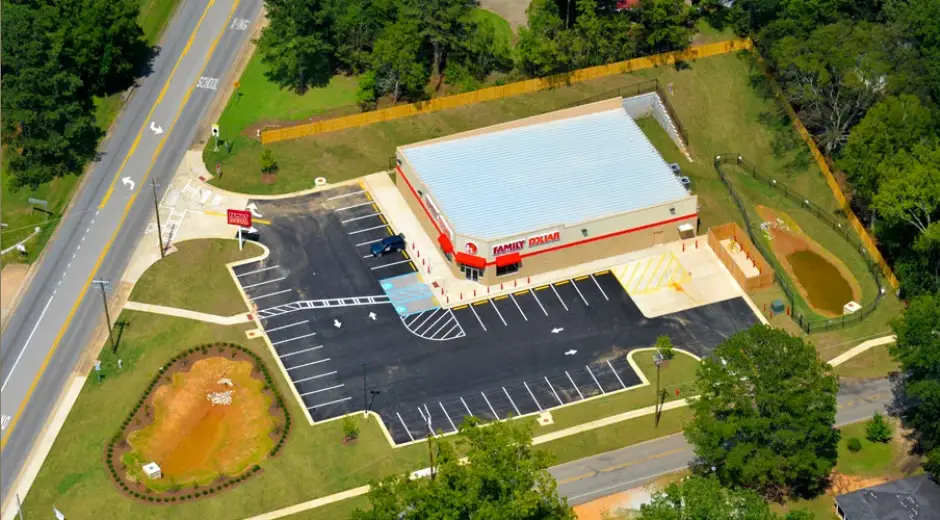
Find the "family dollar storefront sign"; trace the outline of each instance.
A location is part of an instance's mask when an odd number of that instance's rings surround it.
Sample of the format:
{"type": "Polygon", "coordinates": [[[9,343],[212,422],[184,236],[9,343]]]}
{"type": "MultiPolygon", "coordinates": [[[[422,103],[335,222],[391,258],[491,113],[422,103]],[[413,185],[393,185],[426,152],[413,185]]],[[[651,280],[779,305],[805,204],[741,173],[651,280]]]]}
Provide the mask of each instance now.
{"type": "Polygon", "coordinates": [[[531,236],[525,239],[520,239],[507,242],[493,246],[493,256],[499,256],[519,252],[527,247],[531,249],[556,242],[560,240],[560,233],[558,230],[531,236]]]}

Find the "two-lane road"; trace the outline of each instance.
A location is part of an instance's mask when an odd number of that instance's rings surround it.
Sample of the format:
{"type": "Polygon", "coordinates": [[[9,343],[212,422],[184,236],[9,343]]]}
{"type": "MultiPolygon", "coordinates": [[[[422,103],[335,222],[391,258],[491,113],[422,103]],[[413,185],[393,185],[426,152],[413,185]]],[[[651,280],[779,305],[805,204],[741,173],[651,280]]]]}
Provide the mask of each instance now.
{"type": "MultiPolygon", "coordinates": [[[[558,483],[559,493],[567,498],[569,504],[576,505],[642,485],[663,475],[684,469],[692,462],[694,455],[692,446],[688,444],[682,434],[675,434],[553,467],[549,470],[558,483]]],[[[877,411],[884,411],[893,398],[891,383],[886,379],[842,382],[837,400],[836,426],[841,426],[870,418],[877,411]]]]}
{"type": "Polygon", "coordinates": [[[88,178],[63,219],[55,239],[49,243],[37,273],[20,302],[0,340],[0,428],[0,493],[6,505],[11,487],[71,372],[75,369],[93,330],[103,322],[102,304],[97,289],[89,288],[93,278],[117,282],[154,211],[148,185],[152,177],[164,187],[193,139],[210,105],[223,88],[226,74],[261,13],[262,0],[184,0],[172,22],[163,35],[152,73],[143,79],[101,149],[101,158],[87,174],[88,178]]]}

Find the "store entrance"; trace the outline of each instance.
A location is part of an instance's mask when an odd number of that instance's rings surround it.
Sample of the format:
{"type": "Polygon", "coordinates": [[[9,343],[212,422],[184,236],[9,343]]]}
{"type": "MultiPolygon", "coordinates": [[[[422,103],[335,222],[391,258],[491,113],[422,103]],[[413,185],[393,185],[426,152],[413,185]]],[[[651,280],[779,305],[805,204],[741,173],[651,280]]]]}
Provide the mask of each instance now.
{"type": "Polygon", "coordinates": [[[476,282],[483,275],[483,270],[472,267],[470,266],[464,265],[462,266],[466,279],[476,282]]]}

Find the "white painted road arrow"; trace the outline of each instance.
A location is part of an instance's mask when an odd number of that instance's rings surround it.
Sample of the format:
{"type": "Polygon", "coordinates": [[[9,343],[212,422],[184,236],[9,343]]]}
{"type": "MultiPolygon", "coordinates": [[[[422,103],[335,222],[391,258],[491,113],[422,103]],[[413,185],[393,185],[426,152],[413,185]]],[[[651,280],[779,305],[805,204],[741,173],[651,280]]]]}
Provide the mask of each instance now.
{"type": "Polygon", "coordinates": [[[129,187],[130,190],[133,191],[135,186],[134,180],[133,182],[129,176],[127,177],[122,178],[122,184],[129,187]]]}
{"type": "Polygon", "coordinates": [[[255,203],[251,203],[246,206],[246,207],[251,213],[253,217],[257,218],[261,218],[263,215],[258,212],[257,211],[257,207],[255,203]]]}
{"type": "Polygon", "coordinates": [[[574,356],[577,352],[578,351],[574,349],[570,349],[564,353],[566,356],[569,355],[574,356]]]}
{"type": "Polygon", "coordinates": [[[564,328],[556,327],[551,330],[551,333],[556,334],[560,333],[560,332],[564,331],[564,328]]]}
{"type": "Polygon", "coordinates": [[[151,121],[150,125],[150,129],[155,135],[159,135],[163,133],[163,131],[162,127],[156,125],[154,121],[151,121]]]}
{"type": "Polygon", "coordinates": [[[338,319],[334,319],[334,321],[333,323],[336,328],[340,328],[342,325],[342,324],[338,319]]]}
{"type": "Polygon", "coordinates": [[[371,320],[375,321],[376,319],[376,315],[374,312],[370,312],[369,315],[368,315],[371,320]]]}

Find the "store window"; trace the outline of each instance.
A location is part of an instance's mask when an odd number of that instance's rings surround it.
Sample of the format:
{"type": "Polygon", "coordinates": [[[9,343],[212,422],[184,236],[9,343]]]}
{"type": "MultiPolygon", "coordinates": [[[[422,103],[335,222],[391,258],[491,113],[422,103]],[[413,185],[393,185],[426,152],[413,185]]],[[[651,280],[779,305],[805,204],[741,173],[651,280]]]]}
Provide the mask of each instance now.
{"type": "Polygon", "coordinates": [[[513,274],[519,271],[521,267],[521,262],[517,262],[519,263],[515,263],[502,266],[497,266],[496,271],[496,276],[498,277],[513,274]]]}
{"type": "Polygon", "coordinates": [[[495,258],[496,270],[496,277],[504,276],[516,273],[521,269],[521,257],[519,253],[511,253],[511,254],[499,256],[495,258]]]}

